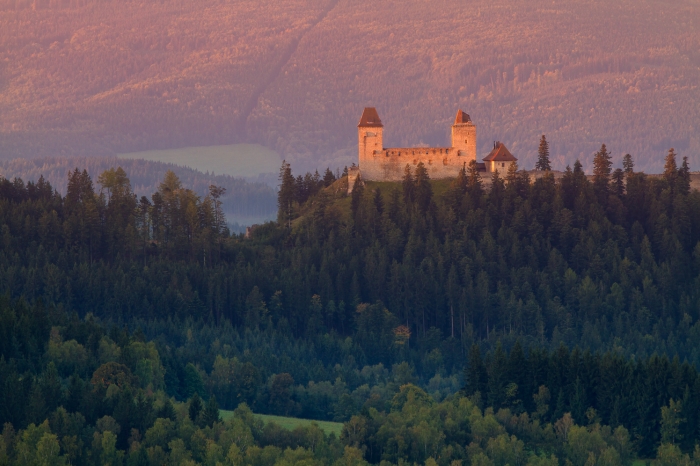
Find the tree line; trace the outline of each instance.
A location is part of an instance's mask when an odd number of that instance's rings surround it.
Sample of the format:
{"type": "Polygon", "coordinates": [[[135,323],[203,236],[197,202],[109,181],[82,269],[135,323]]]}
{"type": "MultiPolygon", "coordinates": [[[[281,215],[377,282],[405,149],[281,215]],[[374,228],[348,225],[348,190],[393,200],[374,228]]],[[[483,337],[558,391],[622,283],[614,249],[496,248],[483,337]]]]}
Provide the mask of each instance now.
{"type": "MultiPolygon", "coordinates": [[[[95,185],[86,171],[72,170],[64,197],[48,183],[0,180],[0,282],[7,294],[3,317],[2,359],[3,415],[17,430],[39,425],[61,407],[78,411],[91,422],[114,415],[109,402],[92,396],[94,375],[102,365],[114,362],[100,378],[131,381],[135,400],[139,389],[177,405],[198,395],[231,409],[243,401],[257,411],[345,421],[359,415],[376,421],[375,413],[389,413],[402,386],[414,383],[430,397],[429,407],[448,402],[460,386],[460,376],[476,345],[486,357],[483,385],[472,391],[468,368],[465,393],[489,423],[488,408],[534,419],[541,385],[549,391],[549,409],[537,419],[539,426],[554,425],[567,414],[589,433],[599,432],[607,448],[613,442],[601,432],[605,425],[630,431],[635,453],[647,455],[660,445],[680,455],[691,453],[697,433],[691,418],[698,353],[698,277],[700,273],[700,194],[690,190],[688,164],[669,152],[664,173],[657,177],[635,172],[631,156],[616,171],[604,146],[595,156],[593,176],[587,177],[578,161],[558,179],[545,169],[535,178],[512,165],[506,174],[493,174],[488,190],[476,165],[466,166],[455,180],[430,180],[424,167],[408,168],[401,184],[359,183],[348,197],[346,176],[294,176],[289,165],[282,166],[278,221],[259,226],[247,238],[226,232],[215,185],[204,199],[186,188],[174,173],[167,174],[151,197],[136,198],[124,171],[118,168],[103,171],[95,185]],[[516,342],[520,342],[527,365],[536,354],[545,354],[541,379],[524,381],[506,370],[493,379],[493,360],[518,354],[516,342]],[[578,364],[619,357],[619,371],[630,374],[627,385],[641,387],[638,395],[620,392],[597,379],[603,363],[591,363],[593,381],[581,381],[578,364]],[[551,372],[562,343],[585,353],[573,351],[557,385],[551,372]],[[596,382],[610,392],[634,400],[633,406],[602,403],[596,382]],[[71,383],[81,384],[92,408],[69,404],[71,383]],[[653,399],[641,428],[627,424],[645,400],[653,399]],[[658,371],[673,380],[683,373],[674,389],[659,389],[658,371]]],[[[365,459],[376,462],[404,433],[354,443],[365,459]]],[[[423,457],[403,449],[399,456],[427,462],[429,447],[423,446],[423,457]]],[[[545,451],[563,460],[567,448],[554,442],[545,451]]],[[[130,437],[120,432],[116,440],[124,452],[130,437]]],[[[476,458],[476,449],[449,458],[476,458]]],[[[491,460],[487,440],[478,447],[491,460]]]]}

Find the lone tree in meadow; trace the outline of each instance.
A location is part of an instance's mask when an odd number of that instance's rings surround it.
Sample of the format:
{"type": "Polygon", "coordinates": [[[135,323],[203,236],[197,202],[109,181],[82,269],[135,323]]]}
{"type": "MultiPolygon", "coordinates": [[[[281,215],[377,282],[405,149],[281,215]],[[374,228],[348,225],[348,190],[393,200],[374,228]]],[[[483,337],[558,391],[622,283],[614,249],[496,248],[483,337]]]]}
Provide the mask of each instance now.
{"type": "Polygon", "coordinates": [[[549,146],[547,141],[545,135],[542,135],[538,151],[538,160],[536,164],[536,170],[543,171],[551,171],[551,165],[549,157],[549,146]]]}

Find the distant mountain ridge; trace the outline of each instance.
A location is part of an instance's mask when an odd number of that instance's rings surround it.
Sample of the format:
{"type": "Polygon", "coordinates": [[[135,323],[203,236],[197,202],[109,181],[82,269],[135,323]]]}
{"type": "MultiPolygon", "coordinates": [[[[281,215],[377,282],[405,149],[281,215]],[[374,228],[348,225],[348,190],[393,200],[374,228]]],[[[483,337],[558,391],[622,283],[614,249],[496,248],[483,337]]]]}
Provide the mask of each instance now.
{"type": "Polygon", "coordinates": [[[505,142],[525,169],[533,168],[540,134],[548,135],[554,168],[560,169],[580,158],[583,163],[605,142],[616,160],[631,152],[642,171],[660,172],[665,152],[672,146],[695,167],[700,166],[700,4],[689,0],[591,0],[477,0],[455,4],[447,0],[371,2],[367,0],[218,1],[112,2],[0,0],[0,158],[111,155],[124,152],[253,141],[274,149],[302,170],[349,165],[356,155],[355,127],[363,106],[376,106],[390,131],[384,136],[390,146],[443,145],[449,139],[446,129],[456,107],[468,112],[479,129],[478,156],[485,156],[494,139],[505,142]]]}

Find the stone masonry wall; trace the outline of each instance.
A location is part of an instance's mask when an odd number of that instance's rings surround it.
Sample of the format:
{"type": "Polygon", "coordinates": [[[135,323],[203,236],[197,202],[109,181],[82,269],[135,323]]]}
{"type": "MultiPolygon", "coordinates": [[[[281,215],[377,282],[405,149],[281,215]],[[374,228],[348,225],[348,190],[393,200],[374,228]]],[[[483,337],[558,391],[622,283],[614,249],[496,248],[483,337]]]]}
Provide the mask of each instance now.
{"type": "Polygon", "coordinates": [[[388,148],[373,154],[364,154],[359,163],[363,179],[370,181],[399,181],[403,178],[405,166],[409,165],[414,171],[418,163],[422,162],[428,171],[429,176],[433,179],[448,178],[456,177],[460,169],[466,164],[475,159],[475,156],[470,156],[453,148],[388,148]]]}

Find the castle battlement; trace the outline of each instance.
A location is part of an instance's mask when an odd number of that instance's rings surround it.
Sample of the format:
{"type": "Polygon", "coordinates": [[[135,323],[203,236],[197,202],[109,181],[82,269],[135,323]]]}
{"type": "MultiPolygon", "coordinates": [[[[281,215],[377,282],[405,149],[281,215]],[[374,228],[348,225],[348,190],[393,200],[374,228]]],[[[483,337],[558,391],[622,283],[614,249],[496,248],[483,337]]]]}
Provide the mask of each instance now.
{"type": "MultiPolygon", "coordinates": [[[[433,179],[452,178],[457,176],[461,168],[476,160],[476,127],[468,114],[459,109],[451,129],[452,146],[448,147],[427,147],[387,148],[383,147],[383,125],[376,109],[372,107],[364,108],[358,127],[358,148],[359,170],[363,179],[371,181],[401,181],[406,164],[413,167],[422,162],[428,171],[429,176],[433,179]]],[[[501,169],[501,165],[516,160],[503,145],[503,150],[498,151],[497,157],[490,155],[481,166],[490,171],[501,169]]]]}

